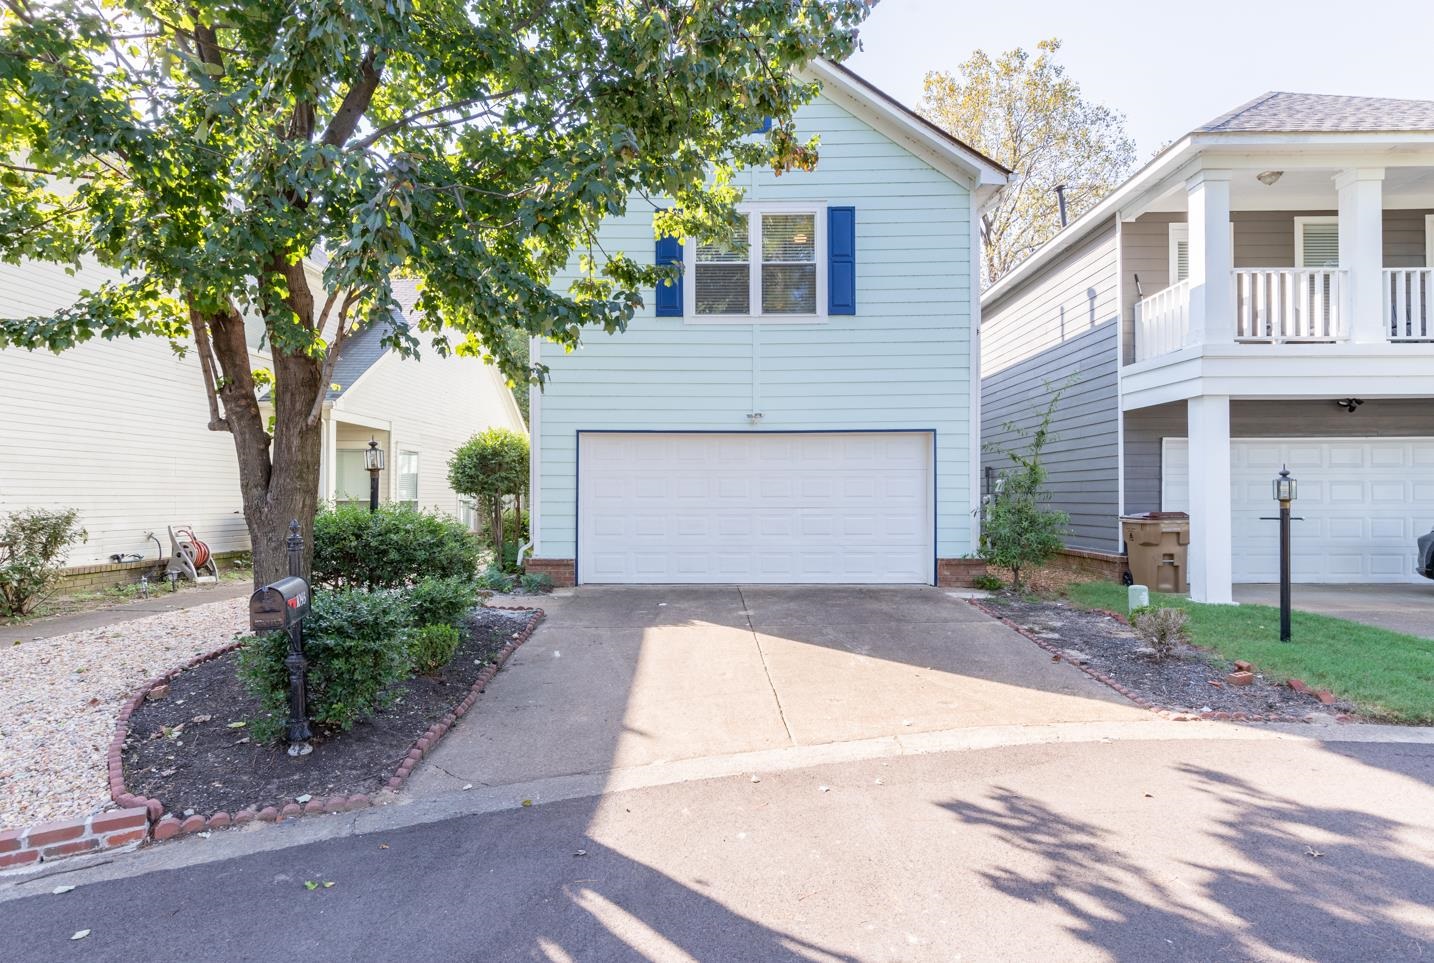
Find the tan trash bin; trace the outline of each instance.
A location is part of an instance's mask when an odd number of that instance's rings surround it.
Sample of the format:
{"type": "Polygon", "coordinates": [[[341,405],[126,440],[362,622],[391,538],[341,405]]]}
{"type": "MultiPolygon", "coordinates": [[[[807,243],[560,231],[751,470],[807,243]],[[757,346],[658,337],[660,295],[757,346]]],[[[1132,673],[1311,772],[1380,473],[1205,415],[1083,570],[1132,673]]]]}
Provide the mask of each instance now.
{"type": "Polygon", "coordinates": [[[1188,514],[1181,512],[1149,512],[1121,517],[1121,529],[1127,552],[1127,562],[1134,584],[1146,585],[1152,591],[1171,593],[1188,593],[1187,557],[1190,534],[1188,514]]]}

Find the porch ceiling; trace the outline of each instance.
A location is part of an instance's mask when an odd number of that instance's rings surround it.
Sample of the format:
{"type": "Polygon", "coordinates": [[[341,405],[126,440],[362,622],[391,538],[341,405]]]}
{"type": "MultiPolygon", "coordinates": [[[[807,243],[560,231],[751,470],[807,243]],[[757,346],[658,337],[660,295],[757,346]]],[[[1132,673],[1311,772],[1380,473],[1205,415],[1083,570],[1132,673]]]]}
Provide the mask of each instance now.
{"type": "MultiPolygon", "coordinates": [[[[1286,169],[1274,185],[1266,186],[1256,176],[1265,170],[1280,169],[1278,162],[1272,159],[1267,167],[1236,167],[1230,184],[1231,206],[1233,211],[1253,210],[1336,211],[1337,195],[1333,180],[1343,167],[1286,169]]],[[[1434,209],[1434,166],[1393,166],[1385,168],[1383,187],[1383,201],[1385,209],[1434,209]]],[[[1150,212],[1183,213],[1187,210],[1186,190],[1183,181],[1177,181],[1152,200],[1145,210],[1150,212]]],[[[1380,160],[1372,157],[1366,166],[1379,167],[1380,160]]]]}

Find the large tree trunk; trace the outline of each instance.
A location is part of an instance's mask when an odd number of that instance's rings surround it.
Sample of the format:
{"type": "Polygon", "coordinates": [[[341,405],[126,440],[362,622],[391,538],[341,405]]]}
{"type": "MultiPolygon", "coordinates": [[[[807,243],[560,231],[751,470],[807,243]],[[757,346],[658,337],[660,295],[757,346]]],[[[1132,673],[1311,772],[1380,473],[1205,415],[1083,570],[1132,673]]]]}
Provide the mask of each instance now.
{"type": "MultiPolygon", "coordinates": [[[[262,410],[257,402],[242,318],[235,310],[204,317],[224,379],[218,393],[224,404],[224,421],[235,442],[243,509],[252,547],[254,584],[256,588],[289,574],[286,542],[291,521],[297,519],[304,542],[301,575],[309,577],[312,558],[313,520],[317,508],[321,443],[321,419],[309,420],[323,376],[320,359],[276,350],[272,359],[274,379],[274,432],[271,440],[262,410]]],[[[290,306],[304,323],[313,324],[313,303],[300,267],[279,266],[289,278],[290,306]]]]}

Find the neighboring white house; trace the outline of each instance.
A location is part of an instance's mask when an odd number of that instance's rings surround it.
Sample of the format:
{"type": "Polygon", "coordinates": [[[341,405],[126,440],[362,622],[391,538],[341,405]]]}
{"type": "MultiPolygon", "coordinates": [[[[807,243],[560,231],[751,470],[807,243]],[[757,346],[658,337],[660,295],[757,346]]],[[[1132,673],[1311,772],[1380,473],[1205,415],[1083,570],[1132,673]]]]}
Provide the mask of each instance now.
{"type": "Polygon", "coordinates": [[[727,248],[655,238],[650,205],[634,200],[627,214],[602,225],[602,248],[686,265],[682,285],[656,290],[622,335],[592,334],[571,354],[535,342],[533,354],[552,370],[546,389],[533,397],[532,568],[559,582],[753,582],[928,583],[951,580],[976,546],[978,239],[979,210],[1006,181],[1007,170],[918,117],[843,68],[819,62],[810,67],[824,92],[795,115],[799,137],[820,134],[820,161],[813,172],[747,171],[742,177],[747,230],[727,248]]]}
{"type": "Polygon", "coordinates": [[[1197,601],[1230,602],[1233,583],[1277,580],[1278,542],[1270,483],[1285,464],[1298,481],[1292,575],[1302,582],[1414,582],[1415,537],[1434,528],[1434,102],[1278,93],[1265,94],[1179,139],[1100,204],[983,294],[983,421],[988,442],[1014,441],[1003,425],[1028,423],[1057,386],[1063,390],[1048,461],[1054,504],[1072,514],[1072,547],[1115,555],[1122,550],[1118,514],[1158,510],[1190,512],[1190,591],[1197,601]]]}
{"type": "MultiPolygon", "coordinates": [[[[71,566],[108,563],[111,556],[137,554],[153,560],[160,551],[146,535],[153,531],[168,552],[166,525],[188,525],[218,553],[247,549],[248,537],[241,511],[236,458],[229,434],[207,430],[208,414],[199,368],[192,352],[180,358],[162,338],[89,342],[59,354],[0,349],[0,514],[28,507],[76,507],[90,539],[69,552],[71,566]]],[[[372,331],[355,334],[343,347],[333,380],[339,386],[324,407],[321,500],[368,499],[368,475],[361,470],[362,449],[375,438],[388,454],[381,496],[461,516],[465,507],[446,482],[447,461],[456,445],[490,425],[524,430],[516,404],[497,370],[473,358],[426,356],[408,361],[381,347],[372,331]]],[[[44,316],[75,301],[83,289],[115,275],[94,264],[72,277],[57,265],[29,262],[22,266],[0,265],[0,314],[9,317],[44,316]]],[[[409,308],[414,301],[413,282],[399,282],[400,302],[409,308]]],[[[267,365],[256,331],[252,339],[255,366],[267,365]]]]}

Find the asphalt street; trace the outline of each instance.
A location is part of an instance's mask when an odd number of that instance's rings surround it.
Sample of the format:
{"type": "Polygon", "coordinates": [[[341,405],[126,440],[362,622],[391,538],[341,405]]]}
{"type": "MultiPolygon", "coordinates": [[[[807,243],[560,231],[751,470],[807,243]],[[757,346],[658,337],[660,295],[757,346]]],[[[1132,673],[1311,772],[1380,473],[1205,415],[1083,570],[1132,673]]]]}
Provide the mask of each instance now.
{"type": "Polygon", "coordinates": [[[1236,741],[1097,740],[867,759],[763,773],[744,773],[574,798],[285,845],[285,827],[256,830],[269,850],[214,859],[219,840],[192,838],[90,867],[9,880],[0,893],[8,960],[272,961],[949,960],[1422,960],[1434,958],[1434,744],[1323,742],[1303,738],[1236,741]]]}

